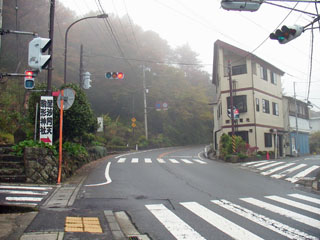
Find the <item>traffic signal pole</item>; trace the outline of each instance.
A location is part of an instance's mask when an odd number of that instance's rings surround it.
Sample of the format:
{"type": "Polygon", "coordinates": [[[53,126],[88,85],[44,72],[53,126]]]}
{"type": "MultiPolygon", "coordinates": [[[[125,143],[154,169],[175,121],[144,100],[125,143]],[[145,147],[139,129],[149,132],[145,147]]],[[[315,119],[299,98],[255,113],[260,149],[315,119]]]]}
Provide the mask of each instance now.
{"type": "Polygon", "coordinates": [[[53,46],[54,28],[54,22],[55,4],[55,0],[50,0],[50,11],[49,30],[49,40],[50,38],[52,42],[49,47],[48,51],[48,55],[51,55],[51,57],[48,63],[47,84],[47,94],[50,95],[52,94],[52,77],[53,63],[52,65],[53,57],[53,46]]]}

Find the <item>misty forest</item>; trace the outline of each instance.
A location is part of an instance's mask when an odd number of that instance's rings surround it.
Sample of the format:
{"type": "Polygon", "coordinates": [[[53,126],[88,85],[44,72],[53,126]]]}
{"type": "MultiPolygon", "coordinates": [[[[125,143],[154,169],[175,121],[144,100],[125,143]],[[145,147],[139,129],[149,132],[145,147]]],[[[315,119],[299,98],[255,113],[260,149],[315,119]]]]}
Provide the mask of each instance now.
{"type": "MultiPolygon", "coordinates": [[[[81,122],[87,116],[94,118],[104,116],[104,133],[95,137],[96,123],[75,133],[86,137],[89,133],[96,140],[108,145],[127,146],[139,145],[153,147],[171,146],[209,143],[212,136],[212,107],[208,104],[212,101],[214,92],[209,73],[204,70],[198,58],[198,54],[191,49],[186,38],[183,46],[171,47],[168,42],[152,30],[144,30],[133,22],[129,15],[119,16],[113,13],[108,13],[108,21],[96,18],[84,20],[73,26],[69,31],[68,40],[67,85],[79,87],[80,77],[80,46],[83,45],[83,71],[91,73],[91,88],[87,89],[77,88],[76,100],[77,104],[65,112],[66,121],[64,127],[68,138],[68,131],[73,127],[78,127],[74,123],[68,127],[68,119],[75,119],[81,122]],[[145,137],[143,90],[143,77],[145,77],[147,96],[148,142],[145,137]],[[124,72],[124,80],[110,79],[105,77],[106,72],[124,72]],[[163,103],[167,103],[168,109],[157,108],[163,103]],[[131,127],[133,117],[136,118],[136,128],[131,127]]],[[[2,138],[13,135],[15,131],[23,126],[29,138],[33,138],[33,130],[35,106],[38,96],[46,93],[29,91],[24,89],[23,77],[3,77],[0,83],[0,129],[2,138]]],[[[19,9],[16,9],[15,1],[5,0],[3,8],[3,29],[37,32],[40,37],[48,38],[49,14],[49,2],[45,0],[37,0],[19,1],[19,9]]],[[[64,87],[63,75],[64,71],[64,48],[65,32],[69,25],[84,16],[79,16],[56,1],[53,49],[53,68],[52,89],[56,90],[64,87]]],[[[6,34],[1,36],[0,73],[23,73],[28,68],[28,43],[32,40],[32,36],[24,35],[6,34]]],[[[36,78],[36,89],[45,89],[47,82],[47,70],[42,70],[36,78]]],[[[59,114],[56,110],[54,139],[57,140],[58,122],[59,114]]],[[[102,12],[91,12],[85,16],[96,16],[102,12]]]]}

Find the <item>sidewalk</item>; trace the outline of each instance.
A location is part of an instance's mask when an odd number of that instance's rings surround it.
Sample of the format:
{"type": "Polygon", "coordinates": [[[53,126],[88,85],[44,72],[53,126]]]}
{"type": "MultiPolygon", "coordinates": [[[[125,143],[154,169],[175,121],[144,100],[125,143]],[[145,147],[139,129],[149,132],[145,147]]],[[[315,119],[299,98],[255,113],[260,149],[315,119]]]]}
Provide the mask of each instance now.
{"type": "MultiPolygon", "coordinates": [[[[112,157],[111,155],[89,163],[78,170],[72,177],[68,179],[61,185],[57,185],[55,190],[40,207],[39,211],[34,211],[37,209],[25,209],[25,212],[13,212],[0,214],[0,240],[47,240],[80,239],[88,239],[92,238],[96,239],[121,240],[130,239],[149,240],[148,236],[140,234],[131,222],[130,217],[123,211],[115,212],[111,210],[97,211],[94,212],[83,209],[76,209],[72,207],[74,203],[83,183],[92,169],[102,162],[107,160],[112,157]],[[50,226],[50,221],[55,223],[50,226]]],[[[2,205],[2,211],[0,213],[5,211],[2,205]]]]}

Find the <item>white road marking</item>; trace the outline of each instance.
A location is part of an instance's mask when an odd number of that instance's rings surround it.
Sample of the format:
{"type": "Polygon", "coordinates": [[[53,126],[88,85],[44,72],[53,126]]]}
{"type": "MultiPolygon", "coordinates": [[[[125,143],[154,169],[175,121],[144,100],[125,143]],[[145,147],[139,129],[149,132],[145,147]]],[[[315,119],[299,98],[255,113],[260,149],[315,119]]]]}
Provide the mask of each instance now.
{"type": "Polygon", "coordinates": [[[286,170],[278,174],[271,175],[272,178],[274,178],[278,179],[283,177],[290,173],[295,171],[301,168],[306,166],[306,164],[301,164],[299,165],[298,165],[292,168],[286,170]]]}
{"type": "MultiPolygon", "coordinates": [[[[118,156],[115,157],[115,159],[116,159],[126,156],[136,154],[148,152],[154,151],[154,149],[149,150],[141,151],[126,153],[127,154],[122,154],[118,156]]],[[[159,150],[158,148],[157,150],[159,150]]]]}
{"type": "Polygon", "coordinates": [[[295,240],[302,239],[300,240],[306,239],[310,239],[317,240],[318,238],[307,234],[303,232],[275,220],[269,218],[263,215],[256,213],[252,211],[230,202],[222,199],[223,200],[214,200],[210,201],[230,211],[250,220],[251,221],[269,229],[282,235],[290,239],[297,239],[295,240]]]}
{"type": "Polygon", "coordinates": [[[39,202],[44,198],[36,197],[6,197],[5,200],[10,201],[27,202],[39,202]]]}
{"type": "Polygon", "coordinates": [[[116,162],[121,163],[125,163],[126,159],[127,158],[121,158],[116,162]]]}
{"type": "Polygon", "coordinates": [[[259,163],[248,166],[249,167],[257,167],[262,166],[268,164],[274,163],[276,161],[267,161],[265,162],[259,163]]]}
{"type": "Polygon", "coordinates": [[[261,172],[262,175],[269,175],[273,173],[288,167],[293,165],[295,163],[289,163],[284,165],[283,165],[269,170],[264,172],[261,172]]]}
{"type": "Polygon", "coordinates": [[[210,224],[219,229],[228,235],[235,239],[243,240],[247,240],[250,239],[250,240],[257,239],[263,239],[258,236],[239,226],[223,217],[219,215],[199,204],[195,202],[185,202],[183,203],[179,203],[182,205],[193,213],[206,221],[210,224]]]}
{"type": "Polygon", "coordinates": [[[303,200],[318,204],[320,204],[320,199],[315,198],[299,194],[288,194],[289,196],[303,200]]]}
{"type": "Polygon", "coordinates": [[[307,211],[318,214],[320,215],[320,208],[317,208],[312,206],[297,202],[284,198],[277,196],[266,196],[266,198],[279,202],[285,204],[301,209],[307,211]]]}
{"type": "Polygon", "coordinates": [[[165,163],[164,159],[158,158],[157,157],[157,161],[160,163],[165,163]]]}
{"type": "Polygon", "coordinates": [[[4,185],[0,185],[0,189],[21,189],[36,190],[50,190],[53,188],[51,187],[45,187],[29,186],[31,187],[27,186],[20,186],[4,185]]]}
{"type": "Polygon", "coordinates": [[[187,159],[182,159],[180,160],[188,164],[193,164],[193,162],[187,159]]]}
{"type": "Polygon", "coordinates": [[[199,163],[202,164],[206,164],[208,163],[198,159],[193,159],[194,161],[199,163]]]}
{"type": "Polygon", "coordinates": [[[0,190],[0,193],[14,194],[29,195],[46,195],[49,193],[47,192],[39,192],[31,191],[15,190],[0,190]]]}
{"type": "Polygon", "coordinates": [[[38,204],[39,203],[24,202],[5,202],[11,205],[15,205],[19,206],[24,205],[33,206],[37,206],[38,204]]]}
{"type": "Polygon", "coordinates": [[[137,158],[132,158],[131,164],[132,163],[138,163],[139,161],[139,159],[137,158]]]}
{"type": "Polygon", "coordinates": [[[180,162],[175,159],[169,159],[169,161],[173,162],[171,163],[180,164],[178,163],[180,162]]]}
{"type": "Polygon", "coordinates": [[[241,198],[241,200],[259,207],[270,211],[281,215],[292,219],[294,220],[316,228],[320,229],[320,221],[303,215],[274,205],[252,198],[241,198]]]}
{"type": "Polygon", "coordinates": [[[274,162],[276,163],[272,163],[268,165],[262,167],[256,168],[259,170],[264,170],[274,166],[280,165],[281,164],[285,162],[274,162]]]}
{"type": "Polygon", "coordinates": [[[298,181],[300,179],[304,177],[315,170],[319,168],[320,166],[319,166],[316,165],[312,166],[301,172],[300,172],[294,176],[290,178],[286,178],[286,180],[291,182],[294,183],[298,181]]]}
{"type": "Polygon", "coordinates": [[[109,174],[111,162],[108,162],[108,163],[105,170],[105,176],[106,182],[96,184],[92,184],[84,185],[88,187],[96,186],[100,186],[110,184],[112,181],[109,174]]]}
{"type": "Polygon", "coordinates": [[[241,164],[241,166],[246,166],[254,164],[268,162],[268,160],[263,160],[261,161],[256,161],[244,163],[241,164]]]}
{"type": "Polygon", "coordinates": [[[145,158],[145,163],[152,163],[152,160],[149,158],[145,158]]]}
{"type": "Polygon", "coordinates": [[[156,204],[152,205],[146,205],[146,208],[161,222],[176,239],[181,240],[206,240],[202,236],[176,215],[162,204],[156,204]]]}

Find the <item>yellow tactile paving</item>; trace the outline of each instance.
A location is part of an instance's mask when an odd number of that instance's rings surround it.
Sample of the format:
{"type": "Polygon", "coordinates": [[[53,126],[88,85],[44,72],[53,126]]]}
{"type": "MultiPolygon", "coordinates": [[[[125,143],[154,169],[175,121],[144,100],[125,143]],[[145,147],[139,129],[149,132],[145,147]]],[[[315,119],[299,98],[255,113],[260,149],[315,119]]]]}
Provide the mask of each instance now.
{"type": "Polygon", "coordinates": [[[102,229],[98,218],[96,217],[66,217],[65,224],[65,231],[68,232],[81,232],[98,233],[102,233],[102,229]]]}

